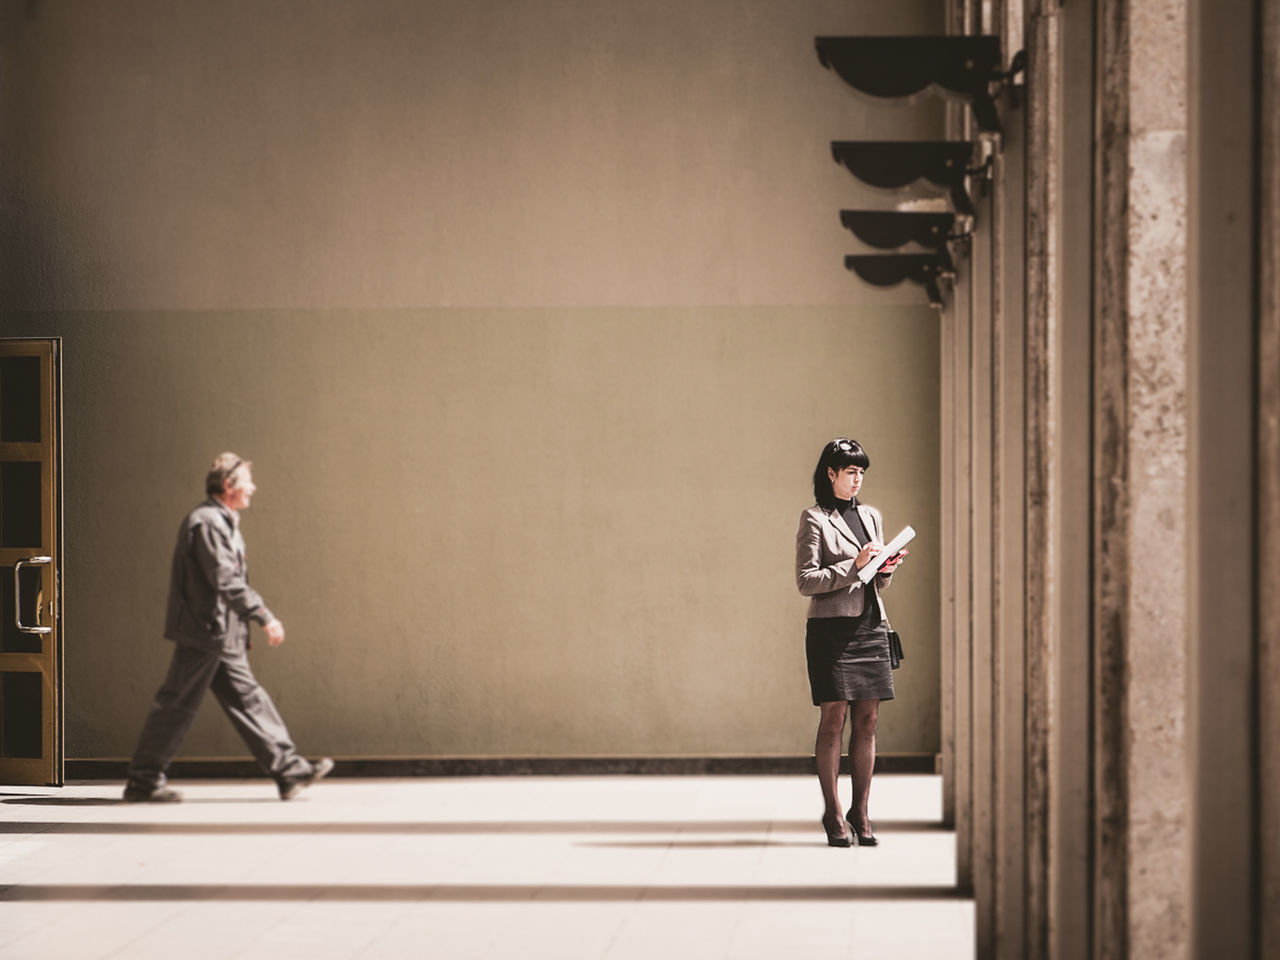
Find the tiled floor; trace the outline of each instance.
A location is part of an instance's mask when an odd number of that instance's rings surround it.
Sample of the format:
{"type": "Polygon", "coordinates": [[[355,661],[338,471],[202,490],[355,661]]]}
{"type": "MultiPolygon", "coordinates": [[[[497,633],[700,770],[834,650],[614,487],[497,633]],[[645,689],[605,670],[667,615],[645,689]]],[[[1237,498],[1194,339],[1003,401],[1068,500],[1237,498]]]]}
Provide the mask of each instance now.
{"type": "Polygon", "coordinates": [[[84,781],[59,790],[0,787],[0,959],[21,958],[371,958],[642,958],[646,960],[710,958],[946,960],[973,957],[973,904],[954,892],[954,836],[940,827],[940,781],[927,776],[877,776],[871,810],[882,842],[879,848],[829,849],[819,831],[816,783],[809,777],[645,777],[330,779],[291,803],[280,803],[268,781],[178,781],[188,800],[175,806],[119,804],[120,784],[84,781]]]}

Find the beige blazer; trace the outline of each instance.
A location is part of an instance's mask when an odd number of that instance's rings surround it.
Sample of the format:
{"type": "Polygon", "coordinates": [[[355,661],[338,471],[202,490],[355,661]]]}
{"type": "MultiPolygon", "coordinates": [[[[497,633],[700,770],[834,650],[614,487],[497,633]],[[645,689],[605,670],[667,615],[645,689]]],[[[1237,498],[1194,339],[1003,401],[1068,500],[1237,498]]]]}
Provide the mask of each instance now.
{"type": "MultiPolygon", "coordinates": [[[[857,577],[855,561],[860,549],[852,531],[837,510],[828,510],[816,504],[802,512],[796,539],[796,580],[800,593],[811,598],[808,615],[811,619],[860,615],[863,611],[868,590],[857,577]]],[[[857,509],[866,529],[875,540],[884,543],[882,517],[877,509],[860,503],[857,509]]],[[[880,573],[874,579],[876,586],[882,588],[891,581],[892,574],[880,573]]],[[[876,591],[882,617],[887,618],[883,603],[876,591]]]]}

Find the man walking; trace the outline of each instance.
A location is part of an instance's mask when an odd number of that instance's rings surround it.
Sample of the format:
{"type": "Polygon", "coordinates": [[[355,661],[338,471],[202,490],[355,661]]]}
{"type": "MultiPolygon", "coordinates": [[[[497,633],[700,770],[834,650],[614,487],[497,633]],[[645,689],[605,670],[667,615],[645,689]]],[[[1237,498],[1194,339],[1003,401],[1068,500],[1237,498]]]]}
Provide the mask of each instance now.
{"type": "Polygon", "coordinates": [[[251,464],[229,451],[216,457],[206,477],[207,500],[185,517],[174,549],[164,635],[175,644],[169,671],[147,717],[129,771],[123,799],[132,802],[170,802],[180,800],[182,794],[166,785],[166,772],[191,725],[206,691],[210,688],[263,769],[276,781],[281,799],[286,801],[333,770],[333,761],[326,757],[312,763],[298,753],[283,721],[266,691],[254,678],[247,655],[251,619],[264,627],[270,646],[277,646],[285,640],[285,629],[247,582],[244,541],[239,528],[239,511],[247,508],[256,489],[251,476],[251,464]]]}

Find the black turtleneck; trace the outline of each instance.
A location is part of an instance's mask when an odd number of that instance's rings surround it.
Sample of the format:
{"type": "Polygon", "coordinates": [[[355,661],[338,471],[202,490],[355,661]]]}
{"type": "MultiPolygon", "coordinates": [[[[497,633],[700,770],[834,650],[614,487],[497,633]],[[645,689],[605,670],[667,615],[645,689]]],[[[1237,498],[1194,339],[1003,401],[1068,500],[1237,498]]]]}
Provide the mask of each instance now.
{"type": "Polygon", "coordinates": [[[843,500],[836,498],[836,508],[858,541],[860,546],[865,546],[871,539],[856,508],[857,504],[856,499],[850,500],[843,500]]]}
{"type": "MultiPolygon", "coordinates": [[[[836,499],[837,508],[857,540],[860,546],[865,546],[871,538],[856,508],[857,504],[856,499],[847,501],[836,499]]],[[[877,626],[881,621],[879,605],[874,599],[870,599],[864,606],[863,613],[856,619],[866,626],[877,626]]],[[[875,598],[876,593],[874,585],[868,587],[868,598],[875,598]]]]}

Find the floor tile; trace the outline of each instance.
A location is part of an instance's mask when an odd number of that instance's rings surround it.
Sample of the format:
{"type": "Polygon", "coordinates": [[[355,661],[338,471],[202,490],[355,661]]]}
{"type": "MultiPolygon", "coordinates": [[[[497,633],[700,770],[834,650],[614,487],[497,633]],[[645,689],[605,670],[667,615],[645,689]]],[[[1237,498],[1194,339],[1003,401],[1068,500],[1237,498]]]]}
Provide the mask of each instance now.
{"type": "Polygon", "coordinates": [[[0,795],[0,958],[240,960],[301,957],[341,960],[436,956],[459,960],[682,958],[968,958],[973,956],[973,904],[955,895],[955,835],[941,827],[941,786],[937,777],[879,776],[872,792],[872,816],[882,841],[878,848],[829,849],[817,823],[820,803],[812,777],[566,777],[347,779],[336,777],[284,804],[266,781],[192,781],[177,783],[187,802],[161,806],[119,804],[120,783],[81,782],[59,790],[10,788],[0,795]]]}

